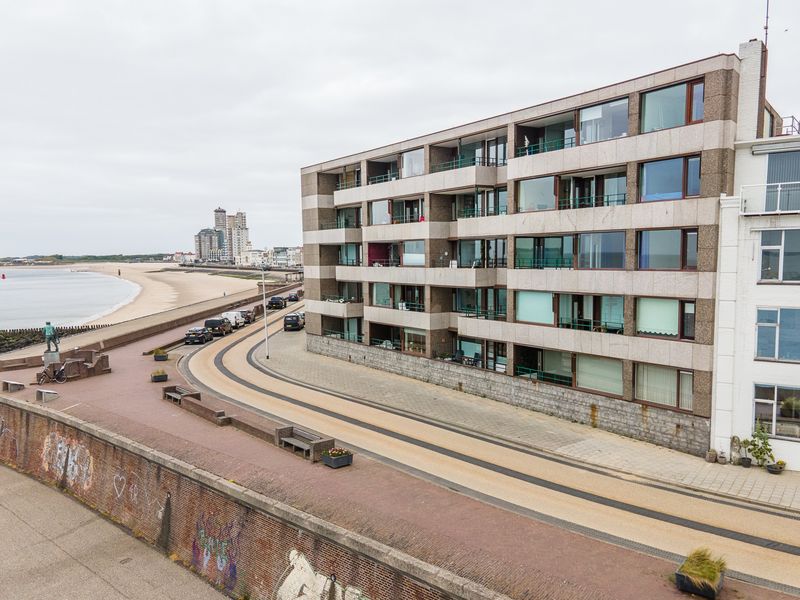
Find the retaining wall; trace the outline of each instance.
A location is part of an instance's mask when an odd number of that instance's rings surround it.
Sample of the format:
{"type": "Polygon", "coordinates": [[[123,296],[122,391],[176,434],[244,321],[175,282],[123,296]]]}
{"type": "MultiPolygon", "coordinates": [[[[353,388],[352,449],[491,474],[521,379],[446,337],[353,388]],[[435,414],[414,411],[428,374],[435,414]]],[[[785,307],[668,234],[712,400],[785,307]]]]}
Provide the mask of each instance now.
{"type": "Polygon", "coordinates": [[[405,376],[453,389],[503,402],[572,421],[587,424],[619,434],[700,456],[704,455],[710,444],[710,420],[705,418],[564,387],[439,360],[434,360],[318,335],[307,335],[307,349],[313,352],[405,376]]]}
{"type": "Polygon", "coordinates": [[[158,452],[74,418],[38,406],[0,396],[0,460],[40,480],[61,487],[82,502],[133,532],[136,536],[170,554],[233,597],[276,600],[294,600],[301,597],[317,600],[441,600],[449,598],[509,600],[502,596],[444,570],[438,568],[158,452]]]}

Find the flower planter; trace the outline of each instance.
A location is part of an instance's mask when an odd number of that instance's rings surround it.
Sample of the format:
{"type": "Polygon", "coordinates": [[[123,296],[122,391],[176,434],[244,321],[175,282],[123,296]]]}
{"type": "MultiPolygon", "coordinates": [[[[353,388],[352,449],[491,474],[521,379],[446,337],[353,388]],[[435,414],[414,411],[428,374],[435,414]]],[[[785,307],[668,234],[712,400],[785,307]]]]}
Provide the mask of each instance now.
{"type": "Polygon", "coordinates": [[[151,382],[157,383],[160,382],[166,382],[168,379],[168,374],[165,374],[161,375],[151,375],[151,382]]]}
{"type": "Polygon", "coordinates": [[[783,466],[780,466],[776,464],[767,464],[766,467],[767,471],[771,474],[780,474],[783,472],[784,468],[783,466]]]}
{"type": "Polygon", "coordinates": [[[752,459],[748,457],[744,457],[740,458],[740,465],[745,468],[750,468],[752,464],[752,459]]]}
{"type": "Polygon", "coordinates": [[[154,354],[154,360],[157,361],[167,361],[170,355],[166,354],[154,354]]]}
{"type": "Polygon", "coordinates": [[[346,466],[352,465],[353,459],[353,454],[333,457],[322,454],[322,459],[323,463],[329,467],[336,469],[346,466]]]}
{"type": "Polygon", "coordinates": [[[721,573],[715,588],[709,585],[697,585],[679,570],[675,574],[677,588],[682,592],[693,594],[701,597],[708,598],[713,600],[717,598],[722,588],[724,580],[724,573],[721,573]]]}
{"type": "Polygon", "coordinates": [[[713,463],[717,462],[717,454],[716,450],[712,449],[711,449],[706,452],[706,456],[705,458],[706,462],[713,463]]]}

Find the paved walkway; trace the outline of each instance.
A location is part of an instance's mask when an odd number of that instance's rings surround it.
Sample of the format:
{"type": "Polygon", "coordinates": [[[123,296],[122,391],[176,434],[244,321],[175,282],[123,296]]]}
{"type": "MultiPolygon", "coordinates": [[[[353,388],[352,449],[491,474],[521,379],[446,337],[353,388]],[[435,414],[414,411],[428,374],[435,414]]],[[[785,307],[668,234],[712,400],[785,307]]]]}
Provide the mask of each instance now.
{"type": "Polygon", "coordinates": [[[800,511],[800,471],[788,471],[779,476],[771,475],[763,469],[706,463],[703,459],[608,432],[472,395],[305,351],[305,332],[281,332],[274,337],[267,366],[276,372],[309,384],[405,411],[581,462],[621,471],[641,477],[706,492],[800,511]]]}
{"type": "Polygon", "coordinates": [[[64,600],[146,600],[165,599],[221,600],[226,598],[201,579],[61,492],[0,465],[0,530],[3,542],[0,546],[0,598],[19,600],[38,600],[45,598],[64,600]]]}

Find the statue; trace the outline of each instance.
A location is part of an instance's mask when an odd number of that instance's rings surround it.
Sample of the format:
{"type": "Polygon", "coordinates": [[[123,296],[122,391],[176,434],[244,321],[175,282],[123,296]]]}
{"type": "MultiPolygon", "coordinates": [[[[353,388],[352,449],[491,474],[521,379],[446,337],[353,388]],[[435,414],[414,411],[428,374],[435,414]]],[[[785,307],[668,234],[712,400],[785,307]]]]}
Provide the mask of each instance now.
{"type": "Polygon", "coordinates": [[[51,342],[55,348],[55,352],[59,352],[59,338],[58,333],[55,327],[51,325],[51,324],[48,320],[43,330],[44,332],[45,340],[47,344],[47,352],[51,352],[51,342]]]}

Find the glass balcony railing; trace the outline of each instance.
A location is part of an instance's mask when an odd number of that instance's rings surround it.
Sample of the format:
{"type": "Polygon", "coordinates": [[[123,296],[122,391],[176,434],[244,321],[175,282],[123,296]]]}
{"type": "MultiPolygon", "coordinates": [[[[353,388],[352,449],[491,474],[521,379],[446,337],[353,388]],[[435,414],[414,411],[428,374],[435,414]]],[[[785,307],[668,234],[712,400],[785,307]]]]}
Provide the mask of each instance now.
{"type": "Polygon", "coordinates": [[[559,199],[558,206],[560,210],[620,205],[626,204],[626,193],[616,194],[559,199]]]}
{"type": "Polygon", "coordinates": [[[331,295],[322,295],[322,300],[327,302],[346,303],[359,303],[363,302],[363,298],[353,296],[331,295]]]}
{"type": "Polygon", "coordinates": [[[356,228],[360,228],[360,223],[356,221],[350,220],[338,220],[336,221],[331,221],[323,222],[319,224],[319,230],[345,229],[356,228]]]}
{"type": "Polygon", "coordinates": [[[325,337],[330,337],[352,342],[361,343],[363,342],[363,335],[350,332],[345,332],[327,329],[322,332],[325,337]]]}
{"type": "Polygon", "coordinates": [[[572,384],[572,377],[550,372],[534,369],[520,365],[515,365],[515,375],[533,380],[537,380],[560,385],[571,386],[572,384]]]}
{"type": "Polygon", "coordinates": [[[361,184],[360,181],[341,181],[337,183],[335,188],[337,192],[338,191],[360,187],[361,184]]]}
{"type": "Polygon", "coordinates": [[[547,141],[542,141],[525,146],[517,147],[515,155],[517,157],[521,157],[526,156],[574,147],[575,145],[575,137],[569,137],[569,138],[547,141]]]}
{"type": "Polygon", "coordinates": [[[503,321],[507,320],[507,313],[505,307],[501,310],[483,310],[467,307],[463,307],[456,310],[461,316],[489,320],[499,320],[503,321]]]}
{"type": "Polygon", "coordinates": [[[373,176],[368,178],[368,184],[376,184],[390,181],[395,180],[400,178],[399,172],[390,172],[381,175],[373,176]]]}
{"type": "Polygon", "coordinates": [[[458,219],[465,218],[474,218],[488,216],[507,215],[507,208],[504,208],[484,210],[480,208],[465,208],[458,212],[457,217],[458,219]]]}
{"type": "Polygon", "coordinates": [[[741,203],[740,212],[744,215],[762,215],[800,212],[800,182],[779,183],[747,185],[741,186],[741,203]]]}
{"type": "Polygon", "coordinates": [[[361,266],[361,262],[360,259],[354,258],[350,259],[346,258],[340,258],[338,262],[338,266],[361,266]]]}
{"type": "Polygon", "coordinates": [[[532,258],[534,259],[521,258],[517,257],[515,260],[515,268],[522,269],[538,269],[553,268],[557,269],[564,268],[568,269],[573,268],[573,261],[572,257],[532,258]]]}
{"type": "Polygon", "coordinates": [[[431,173],[441,172],[445,171],[474,166],[505,166],[506,160],[500,160],[493,158],[472,156],[470,157],[461,157],[441,163],[431,165],[431,173]]]}
{"type": "Polygon", "coordinates": [[[433,261],[433,266],[439,268],[457,268],[461,269],[478,268],[507,268],[507,257],[498,257],[485,259],[479,258],[468,260],[444,259],[446,258],[438,259],[433,261]]]}
{"type": "Polygon", "coordinates": [[[369,266],[376,267],[391,267],[400,266],[400,260],[397,258],[393,258],[389,259],[369,259],[369,266]]]}
{"type": "Polygon", "coordinates": [[[391,220],[392,224],[400,224],[411,223],[424,222],[425,220],[424,216],[417,214],[413,214],[411,215],[404,215],[392,216],[391,220]]]}
{"type": "Polygon", "coordinates": [[[602,320],[580,319],[559,319],[559,327],[587,331],[610,333],[619,334],[623,334],[624,323],[602,320]]]}
{"type": "Polygon", "coordinates": [[[374,302],[374,306],[378,307],[417,312],[424,312],[425,308],[424,303],[411,302],[407,301],[381,300],[374,302]]]}

